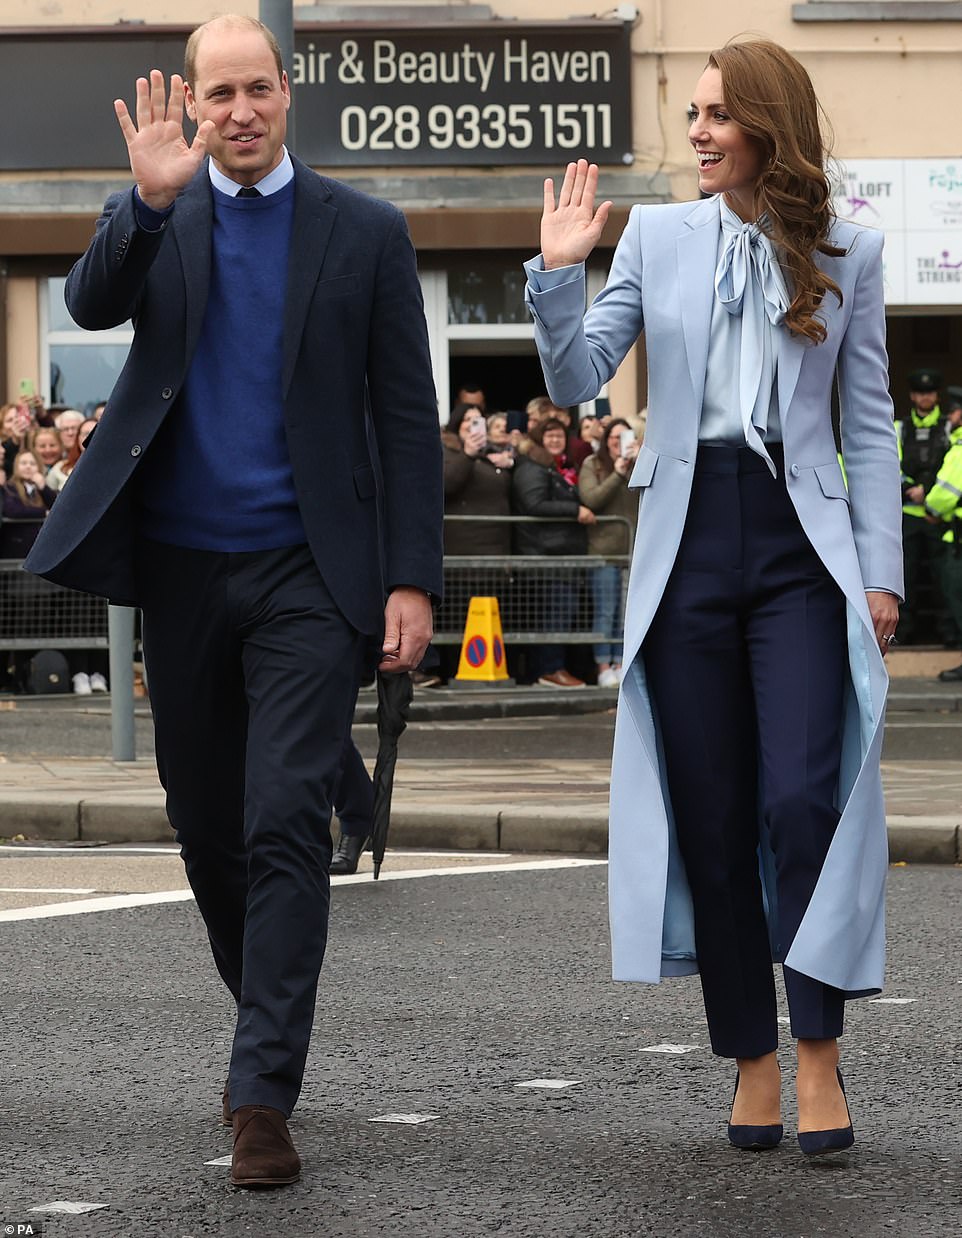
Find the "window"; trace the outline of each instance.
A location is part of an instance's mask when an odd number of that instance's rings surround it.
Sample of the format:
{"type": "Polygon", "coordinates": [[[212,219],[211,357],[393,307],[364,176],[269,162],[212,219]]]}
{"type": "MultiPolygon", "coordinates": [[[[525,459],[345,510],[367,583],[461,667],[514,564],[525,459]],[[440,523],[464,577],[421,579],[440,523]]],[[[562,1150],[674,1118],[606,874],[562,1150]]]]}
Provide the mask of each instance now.
{"type": "Polygon", "coordinates": [[[962,0],[807,0],[807,3],[797,3],[792,6],[792,19],[797,22],[859,22],[882,21],[905,22],[938,22],[962,20],[962,0]]]}
{"type": "Polygon", "coordinates": [[[86,412],[109,395],[126,359],[133,336],[133,328],[129,322],[109,331],[89,332],[77,326],[70,317],[64,301],[65,277],[51,277],[46,282],[46,295],[41,297],[41,313],[45,320],[41,334],[47,354],[43,372],[49,374],[49,390],[45,393],[48,403],[67,404],[86,412]]]}

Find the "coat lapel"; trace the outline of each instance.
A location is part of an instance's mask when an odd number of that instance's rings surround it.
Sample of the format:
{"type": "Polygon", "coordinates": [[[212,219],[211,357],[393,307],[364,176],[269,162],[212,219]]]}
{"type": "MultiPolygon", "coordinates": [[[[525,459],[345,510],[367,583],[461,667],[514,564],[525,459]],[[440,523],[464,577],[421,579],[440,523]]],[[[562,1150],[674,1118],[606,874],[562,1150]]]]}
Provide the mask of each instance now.
{"type": "MultiPolygon", "coordinates": [[[[799,378],[801,368],[808,352],[821,361],[826,351],[824,346],[815,346],[803,337],[793,335],[785,328],[777,332],[778,347],[777,360],[777,385],[780,411],[783,419],[790,406],[799,378]]],[[[831,339],[835,328],[835,321],[840,307],[834,294],[827,292],[818,311],[818,315],[824,323],[831,339]]]]}
{"type": "Polygon", "coordinates": [[[307,315],[338,213],[336,207],[329,201],[330,191],[324,182],[299,161],[294,158],[295,176],[294,214],[288,268],[284,331],[284,347],[282,393],[286,396],[293,374],[307,315]]]}
{"type": "Polygon", "coordinates": [[[801,366],[808,346],[805,338],[794,335],[784,326],[776,330],[777,350],[777,375],[776,379],[780,414],[784,420],[790,406],[797,384],[801,366]]]}
{"type": "Polygon", "coordinates": [[[173,230],[182,266],[185,292],[185,333],[186,357],[191,357],[198,341],[205,312],[210,280],[213,206],[209,175],[206,160],[202,168],[178,199],[173,217],[173,230]]]}
{"type": "Polygon", "coordinates": [[[715,270],[720,222],[717,198],[699,201],[684,221],[684,230],[675,242],[685,348],[696,404],[700,408],[704,392],[713,299],[713,281],[705,278],[705,270],[715,270]]]}

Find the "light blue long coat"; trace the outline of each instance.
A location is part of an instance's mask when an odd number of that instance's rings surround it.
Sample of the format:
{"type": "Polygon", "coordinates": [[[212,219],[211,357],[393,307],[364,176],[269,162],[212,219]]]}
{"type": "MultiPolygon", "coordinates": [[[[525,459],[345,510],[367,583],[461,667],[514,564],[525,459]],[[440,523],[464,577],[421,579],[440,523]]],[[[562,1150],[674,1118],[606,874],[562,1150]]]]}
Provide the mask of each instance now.
{"type": "MultiPolygon", "coordinates": [[[[674,563],[685,523],[698,440],[720,224],[719,201],[714,197],[695,203],[634,207],[615,254],[608,282],[586,314],[583,267],[545,272],[540,257],[526,264],[529,278],[526,298],[535,319],[537,344],[551,398],[562,407],[591,399],[615,371],[643,328],[648,339],[649,401],[646,435],[629,484],[640,492],[640,510],[627,601],[623,679],[616,726],[610,799],[609,894],[614,979],[646,981],[697,971],[690,893],[677,845],[657,728],[647,691],[643,642],[674,563]]],[[[842,816],[806,912],[788,953],[773,939],[773,957],[852,996],[881,988],[884,968],[884,892],[888,851],[879,764],[887,677],[866,603],[865,588],[884,589],[902,597],[900,478],[886,358],[880,234],[838,220],[830,240],[849,252],[841,258],[819,256],[818,262],[843,291],[842,306],[828,293],[819,312],[829,334],[817,347],[778,330],[777,386],[785,455],[785,483],[808,539],[847,598],[849,680],[838,802],[842,816]],[[849,488],[839,468],[830,415],[831,392],[837,377],[842,415],[842,446],[849,488]]],[[[760,856],[768,907],[775,903],[773,859],[762,829],[760,856]]]]}

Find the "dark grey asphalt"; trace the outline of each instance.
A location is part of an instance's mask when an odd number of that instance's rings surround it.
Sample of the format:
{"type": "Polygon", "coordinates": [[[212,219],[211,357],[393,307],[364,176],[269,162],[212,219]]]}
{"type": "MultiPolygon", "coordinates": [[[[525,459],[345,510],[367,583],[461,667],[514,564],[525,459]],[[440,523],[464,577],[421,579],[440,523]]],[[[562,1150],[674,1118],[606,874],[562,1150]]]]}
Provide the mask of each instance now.
{"type": "Polygon", "coordinates": [[[469,875],[342,887],[336,891],[332,947],[322,978],[315,1043],[302,1100],[291,1125],[305,1161],[302,1183],[273,1194],[234,1192],[224,1170],[203,1163],[229,1151],[229,1135],[216,1121],[227,1054],[227,1015],[195,909],[186,904],[0,925],[4,967],[0,1029],[0,1223],[22,1221],[29,1206],[57,1199],[107,1203],[107,1211],[47,1221],[47,1235],[108,1236],[288,1235],[292,1238],[481,1238],[629,1238],[633,1235],[783,1238],[957,1235],[962,1232],[959,913],[962,869],[893,869],[890,890],[890,996],[917,998],[912,1006],[853,1004],[845,1044],[845,1067],[859,1141],[854,1151],[821,1164],[805,1162],[791,1137],[775,1152],[756,1156],[729,1149],[723,1132],[733,1070],[703,1049],[675,1058],[640,1051],[661,1041],[707,1045],[696,980],[669,981],[654,989],[612,984],[607,977],[604,867],[573,870],[469,875]],[[367,1119],[390,1111],[440,1114],[437,1121],[415,1127],[370,1124],[367,1119]],[[561,1094],[519,1090],[515,1083],[540,1076],[584,1080],[561,1094]]]}

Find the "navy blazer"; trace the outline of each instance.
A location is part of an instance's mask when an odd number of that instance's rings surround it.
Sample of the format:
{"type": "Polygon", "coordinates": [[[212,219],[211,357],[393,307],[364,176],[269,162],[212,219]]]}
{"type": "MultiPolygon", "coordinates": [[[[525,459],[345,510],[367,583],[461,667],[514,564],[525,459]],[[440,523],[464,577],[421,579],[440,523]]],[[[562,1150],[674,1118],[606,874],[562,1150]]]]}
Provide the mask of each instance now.
{"type": "MultiPolygon", "coordinates": [[[[283,371],[284,421],[299,508],[312,554],[338,607],[357,630],[374,635],[381,631],[386,593],[394,586],[410,585],[441,594],[443,494],[437,407],[416,261],[403,216],[397,208],[316,174],[295,158],[295,197],[285,313],[283,371]]],[[[137,227],[132,189],[109,198],[88,249],[72,270],[65,285],[67,306],[80,327],[98,331],[133,319],[135,339],[97,431],[26,561],[28,569],[64,585],[136,606],[137,468],[179,395],[189,369],[204,317],[211,261],[212,193],[206,162],[180,196],[165,230],[152,234],[137,227]]]]}

